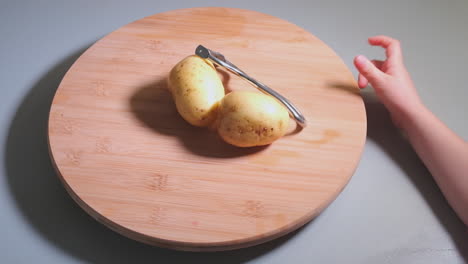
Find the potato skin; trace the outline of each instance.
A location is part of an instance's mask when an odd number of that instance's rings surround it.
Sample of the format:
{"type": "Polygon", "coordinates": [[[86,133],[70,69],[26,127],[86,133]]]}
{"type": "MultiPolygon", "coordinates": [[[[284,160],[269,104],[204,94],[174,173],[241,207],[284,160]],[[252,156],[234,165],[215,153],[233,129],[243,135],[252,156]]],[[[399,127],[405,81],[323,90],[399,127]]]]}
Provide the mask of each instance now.
{"type": "Polygon", "coordinates": [[[283,136],[287,132],[289,121],[289,114],[285,107],[272,97],[258,92],[240,91],[234,91],[225,96],[221,102],[217,122],[219,135],[228,143],[240,147],[249,147],[267,145],[283,136]]]}
{"type": "Polygon", "coordinates": [[[212,63],[195,55],[187,57],[174,66],[170,73],[168,80],[168,85],[174,99],[178,112],[186,121],[195,126],[205,127],[210,125],[216,120],[219,103],[225,93],[223,85],[212,63]]]}

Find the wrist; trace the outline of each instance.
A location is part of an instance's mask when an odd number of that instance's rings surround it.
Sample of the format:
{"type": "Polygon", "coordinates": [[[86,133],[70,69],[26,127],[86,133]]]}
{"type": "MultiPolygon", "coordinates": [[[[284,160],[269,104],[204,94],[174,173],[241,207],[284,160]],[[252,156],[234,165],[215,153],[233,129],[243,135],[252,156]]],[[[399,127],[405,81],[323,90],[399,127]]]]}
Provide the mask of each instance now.
{"type": "Polygon", "coordinates": [[[425,105],[421,102],[417,102],[419,103],[414,104],[410,107],[405,108],[400,110],[400,127],[406,132],[412,128],[413,127],[414,127],[416,121],[422,118],[427,114],[428,110],[425,105]]]}

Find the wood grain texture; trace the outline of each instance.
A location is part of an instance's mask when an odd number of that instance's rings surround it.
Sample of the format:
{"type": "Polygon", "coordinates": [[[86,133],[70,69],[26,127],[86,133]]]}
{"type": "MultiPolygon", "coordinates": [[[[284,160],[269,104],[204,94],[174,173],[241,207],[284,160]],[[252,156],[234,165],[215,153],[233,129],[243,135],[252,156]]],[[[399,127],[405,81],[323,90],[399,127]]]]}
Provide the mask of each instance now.
{"type": "MultiPolygon", "coordinates": [[[[245,247],[273,239],[296,229],[312,219],[334,199],[350,179],[359,161],[366,135],[366,120],[365,109],[353,76],[339,57],[321,41],[301,28],[278,18],[247,10],[224,8],[196,8],[177,10],[154,15],[131,23],[109,34],[90,47],[72,66],[58,88],[51,107],[49,123],[49,145],[53,162],[64,185],[75,201],[96,219],[125,236],[150,244],[183,250],[212,251],[245,247]],[[193,53],[198,43],[220,52],[246,72],[283,94],[298,106],[309,120],[309,126],[301,132],[284,137],[267,147],[243,149],[227,145],[214,132],[190,126],[178,114],[166,86],[167,73],[178,61],[193,53]]],[[[255,89],[239,78],[220,70],[220,75],[227,90],[255,89]]]]}

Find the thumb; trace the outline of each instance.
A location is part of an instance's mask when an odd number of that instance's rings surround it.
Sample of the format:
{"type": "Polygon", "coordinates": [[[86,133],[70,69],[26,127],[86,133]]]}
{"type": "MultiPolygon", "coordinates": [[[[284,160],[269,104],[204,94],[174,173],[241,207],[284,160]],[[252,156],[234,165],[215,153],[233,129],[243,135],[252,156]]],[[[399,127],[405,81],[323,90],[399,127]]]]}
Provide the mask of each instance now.
{"type": "Polygon", "coordinates": [[[360,74],[361,74],[374,86],[380,82],[381,82],[385,75],[382,71],[381,71],[370,61],[364,56],[362,55],[358,55],[360,56],[355,57],[354,62],[355,65],[360,74]]]}

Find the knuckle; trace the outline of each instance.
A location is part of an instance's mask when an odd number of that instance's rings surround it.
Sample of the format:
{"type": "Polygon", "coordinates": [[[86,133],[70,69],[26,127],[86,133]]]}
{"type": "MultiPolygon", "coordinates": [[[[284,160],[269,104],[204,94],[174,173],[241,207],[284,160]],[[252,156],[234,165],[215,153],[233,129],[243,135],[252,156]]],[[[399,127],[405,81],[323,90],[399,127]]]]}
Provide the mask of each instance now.
{"type": "Polygon", "coordinates": [[[371,75],[372,75],[373,71],[372,67],[368,66],[362,70],[364,75],[366,76],[371,75]]]}

